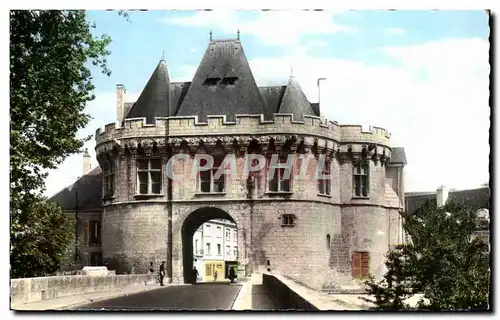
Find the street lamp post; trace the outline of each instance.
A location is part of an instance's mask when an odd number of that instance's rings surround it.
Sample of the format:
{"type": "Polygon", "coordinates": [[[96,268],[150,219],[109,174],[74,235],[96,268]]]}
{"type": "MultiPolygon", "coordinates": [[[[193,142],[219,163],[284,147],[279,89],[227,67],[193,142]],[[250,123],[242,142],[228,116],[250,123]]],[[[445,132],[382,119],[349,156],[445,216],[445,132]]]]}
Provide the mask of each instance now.
{"type": "Polygon", "coordinates": [[[326,78],[318,78],[317,82],[318,90],[318,105],[320,105],[320,83],[322,80],[326,80],[326,78]]]}

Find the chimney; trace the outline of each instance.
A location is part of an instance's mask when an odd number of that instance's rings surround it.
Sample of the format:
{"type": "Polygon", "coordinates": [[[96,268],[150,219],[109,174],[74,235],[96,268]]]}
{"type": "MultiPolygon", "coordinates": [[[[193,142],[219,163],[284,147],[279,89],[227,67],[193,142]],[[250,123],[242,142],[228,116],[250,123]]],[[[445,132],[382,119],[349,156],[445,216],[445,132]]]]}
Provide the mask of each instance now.
{"type": "Polygon", "coordinates": [[[449,190],[445,186],[441,186],[437,189],[436,196],[436,202],[438,207],[440,207],[445,205],[448,198],[448,194],[449,190]]]}
{"type": "Polygon", "coordinates": [[[120,124],[123,120],[124,115],[124,111],[125,97],[126,91],[125,87],[121,84],[117,84],[116,88],[117,98],[116,113],[117,111],[117,120],[120,124]]]}
{"type": "Polygon", "coordinates": [[[88,153],[88,149],[85,149],[83,157],[83,175],[86,175],[89,171],[90,173],[91,167],[91,158],[89,154],[88,153]]]}

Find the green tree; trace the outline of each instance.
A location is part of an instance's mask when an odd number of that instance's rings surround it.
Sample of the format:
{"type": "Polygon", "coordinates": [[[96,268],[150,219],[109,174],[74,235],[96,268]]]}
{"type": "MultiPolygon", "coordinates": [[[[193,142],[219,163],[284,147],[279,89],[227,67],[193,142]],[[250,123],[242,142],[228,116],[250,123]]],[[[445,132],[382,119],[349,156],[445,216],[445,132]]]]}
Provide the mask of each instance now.
{"type": "Polygon", "coordinates": [[[409,280],[411,276],[409,272],[415,259],[411,252],[406,245],[400,245],[389,252],[385,264],[387,271],[380,282],[376,282],[373,276],[365,282],[369,294],[374,296],[375,300],[369,299],[364,299],[375,304],[377,309],[388,310],[400,310],[409,308],[404,301],[412,295],[413,289],[409,280]]]}
{"type": "MultiPolygon", "coordinates": [[[[107,47],[111,40],[108,36],[94,37],[91,32],[94,27],[86,19],[85,11],[36,10],[10,11],[10,172],[11,258],[11,275],[30,276],[19,269],[33,269],[34,274],[41,274],[47,260],[44,251],[35,243],[39,238],[26,236],[32,233],[38,235],[43,230],[66,230],[56,225],[28,232],[27,228],[36,228],[33,219],[40,215],[50,215],[50,210],[54,209],[53,218],[43,218],[46,223],[66,223],[60,216],[60,210],[50,204],[41,204],[44,200],[41,195],[45,188],[44,182],[47,170],[55,168],[71,154],[77,153],[90,136],[81,138],[77,137],[77,132],[89,122],[90,116],[84,113],[85,105],[94,98],[90,64],[96,67],[109,76],[106,58],[109,53],[107,47]]],[[[63,234],[58,239],[62,241],[68,238],[63,234]]],[[[53,265],[49,264],[46,271],[53,270],[53,265]]],[[[57,259],[58,251],[52,252],[57,259]]]]}
{"type": "Polygon", "coordinates": [[[15,237],[16,245],[12,247],[11,256],[11,276],[14,278],[43,276],[57,271],[61,265],[66,263],[68,258],[68,252],[74,240],[74,220],[70,219],[58,204],[51,202],[41,200],[34,202],[26,213],[20,216],[19,224],[21,227],[16,230],[15,237]]]}
{"type": "Polygon", "coordinates": [[[368,292],[377,296],[376,304],[381,308],[397,310],[408,307],[397,302],[411,294],[419,293],[424,295],[416,308],[434,310],[486,310],[488,306],[490,280],[489,257],[489,247],[477,235],[477,231],[483,227],[485,222],[473,211],[460,204],[449,202],[444,207],[437,207],[434,201],[429,201],[412,215],[406,217],[404,227],[411,237],[411,243],[398,247],[398,251],[390,253],[387,263],[388,270],[382,282],[367,281],[368,292]],[[394,281],[394,274],[398,274],[397,281],[394,281]],[[391,281],[399,286],[390,286],[391,281]]]}

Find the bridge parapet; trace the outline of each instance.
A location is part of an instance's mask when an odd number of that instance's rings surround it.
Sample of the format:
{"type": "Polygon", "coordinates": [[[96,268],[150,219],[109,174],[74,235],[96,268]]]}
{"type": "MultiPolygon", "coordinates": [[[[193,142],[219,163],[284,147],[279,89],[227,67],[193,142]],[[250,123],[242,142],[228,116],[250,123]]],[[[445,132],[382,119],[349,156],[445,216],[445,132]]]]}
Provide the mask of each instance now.
{"type": "Polygon", "coordinates": [[[358,305],[352,305],[333,298],[325,293],[317,291],[300,284],[295,281],[281,275],[277,274],[264,273],[262,283],[268,294],[273,300],[278,309],[309,310],[320,310],[324,311],[329,310],[362,310],[363,308],[358,305]]]}
{"type": "Polygon", "coordinates": [[[76,295],[96,292],[109,290],[117,288],[124,288],[136,286],[143,286],[155,282],[155,275],[149,274],[137,274],[135,275],[87,275],[65,276],[43,277],[29,278],[11,279],[11,307],[15,308],[16,305],[20,305],[47,300],[76,295]]]}

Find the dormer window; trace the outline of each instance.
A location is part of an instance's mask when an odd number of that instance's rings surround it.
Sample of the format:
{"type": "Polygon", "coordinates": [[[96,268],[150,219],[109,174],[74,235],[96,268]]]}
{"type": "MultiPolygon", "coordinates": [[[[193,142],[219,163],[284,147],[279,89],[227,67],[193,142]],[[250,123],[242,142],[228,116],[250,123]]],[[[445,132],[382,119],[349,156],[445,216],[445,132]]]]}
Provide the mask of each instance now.
{"type": "Polygon", "coordinates": [[[217,78],[213,78],[209,77],[211,78],[206,78],[204,82],[204,85],[213,86],[217,85],[218,83],[221,79],[216,77],[217,78]]]}
{"type": "Polygon", "coordinates": [[[238,79],[237,77],[226,77],[222,80],[221,84],[226,85],[234,85],[235,83],[238,79]]]}

